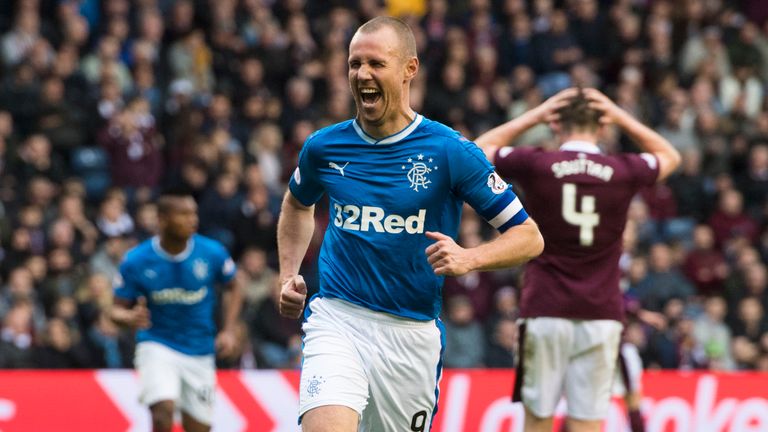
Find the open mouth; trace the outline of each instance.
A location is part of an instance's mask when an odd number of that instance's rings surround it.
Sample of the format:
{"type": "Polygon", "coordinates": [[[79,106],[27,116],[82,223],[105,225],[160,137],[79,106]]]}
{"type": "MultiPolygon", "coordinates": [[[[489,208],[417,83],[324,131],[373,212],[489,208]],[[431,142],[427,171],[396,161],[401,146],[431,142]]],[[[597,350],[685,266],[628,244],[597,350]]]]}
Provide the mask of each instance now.
{"type": "Polygon", "coordinates": [[[381,97],[381,93],[378,89],[372,88],[361,88],[360,91],[361,99],[364,105],[372,105],[379,101],[381,97]]]}

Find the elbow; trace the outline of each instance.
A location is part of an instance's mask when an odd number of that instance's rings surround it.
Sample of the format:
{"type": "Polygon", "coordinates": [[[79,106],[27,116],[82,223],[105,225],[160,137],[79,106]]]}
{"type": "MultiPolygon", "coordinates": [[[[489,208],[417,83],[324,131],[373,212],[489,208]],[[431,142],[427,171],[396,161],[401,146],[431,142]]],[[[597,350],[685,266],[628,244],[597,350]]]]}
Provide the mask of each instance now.
{"type": "Polygon", "coordinates": [[[527,260],[529,261],[537,257],[543,253],[545,243],[543,237],[541,233],[538,229],[538,227],[535,227],[535,232],[532,239],[531,244],[531,250],[529,256],[527,260]]]}

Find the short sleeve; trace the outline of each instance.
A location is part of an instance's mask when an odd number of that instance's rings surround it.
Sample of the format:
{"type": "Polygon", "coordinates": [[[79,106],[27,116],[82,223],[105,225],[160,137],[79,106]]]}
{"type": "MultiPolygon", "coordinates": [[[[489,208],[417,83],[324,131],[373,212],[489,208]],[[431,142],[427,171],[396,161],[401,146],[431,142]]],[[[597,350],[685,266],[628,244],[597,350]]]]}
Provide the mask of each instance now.
{"type": "Polygon", "coordinates": [[[320,182],[318,176],[316,157],[313,144],[316,133],[308,137],[300,153],[298,165],[295,170],[289,181],[289,188],[294,197],[305,206],[310,206],[317,202],[322,196],[324,192],[324,188],[320,182]]]}
{"type": "Polygon", "coordinates": [[[140,287],[135,278],[135,271],[132,271],[129,267],[129,263],[125,261],[120,265],[119,272],[114,277],[112,283],[115,297],[131,301],[135,301],[138,297],[142,295],[140,287]]]}
{"type": "Polygon", "coordinates": [[[237,269],[236,265],[234,261],[222,245],[220,252],[220,264],[218,269],[216,275],[217,282],[223,284],[227,283],[233,279],[236,273],[237,269]]]}
{"type": "Polygon", "coordinates": [[[452,187],[457,196],[464,200],[495,228],[502,232],[513,226],[518,225],[528,219],[528,215],[519,199],[508,184],[494,170],[493,166],[487,161],[482,152],[474,143],[464,140],[458,140],[448,154],[452,187]]]}
{"type": "Polygon", "coordinates": [[[530,162],[529,156],[539,149],[531,147],[516,148],[508,146],[499,148],[495,153],[494,162],[498,174],[504,178],[516,181],[526,176],[529,170],[530,162]]]}
{"type": "Polygon", "coordinates": [[[652,185],[657,181],[659,174],[659,165],[657,157],[650,153],[643,153],[637,154],[630,153],[623,155],[630,174],[636,185],[641,186],[648,186],[652,185]]]}

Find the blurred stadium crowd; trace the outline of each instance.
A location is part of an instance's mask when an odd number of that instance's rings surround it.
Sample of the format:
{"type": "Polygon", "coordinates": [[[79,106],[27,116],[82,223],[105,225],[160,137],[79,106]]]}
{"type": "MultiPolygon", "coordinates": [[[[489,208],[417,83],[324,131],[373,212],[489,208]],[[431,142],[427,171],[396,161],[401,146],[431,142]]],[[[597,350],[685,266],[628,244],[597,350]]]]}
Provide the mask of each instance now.
{"type": "MultiPolygon", "coordinates": [[[[623,107],[667,137],[685,156],[682,169],[665,183],[644,191],[632,204],[622,260],[630,317],[625,338],[640,348],[646,368],[768,369],[768,272],[768,103],[768,4],[760,0],[529,0],[328,0],[16,0],[0,4],[0,275],[0,368],[131,367],[132,338],[107,319],[113,277],[124,251],[156,232],[157,214],[152,199],[162,187],[186,188],[199,200],[200,232],[223,242],[238,261],[247,299],[240,330],[242,352],[238,359],[220,362],[222,367],[296,367],[300,361],[299,322],[280,318],[276,306],[276,224],[281,197],[304,140],[313,130],[355,115],[346,77],[346,47],[358,24],[383,13],[405,17],[417,34],[422,70],[411,91],[413,108],[427,117],[444,122],[471,138],[535,105],[561,88],[574,85],[601,87],[623,107]]],[[[446,281],[444,318],[448,328],[446,367],[511,367],[515,359],[518,271],[473,274],[446,281]]],[[[494,234],[473,212],[466,212],[459,238],[468,247],[494,234]]],[[[556,146],[547,127],[542,125],[522,136],[519,145],[556,146]]],[[[607,152],[633,149],[628,140],[609,128],[603,143],[607,152]]],[[[316,234],[302,273],[316,289],[314,263],[322,237],[316,234]]],[[[328,211],[320,207],[317,232],[322,234],[328,211]]]]}

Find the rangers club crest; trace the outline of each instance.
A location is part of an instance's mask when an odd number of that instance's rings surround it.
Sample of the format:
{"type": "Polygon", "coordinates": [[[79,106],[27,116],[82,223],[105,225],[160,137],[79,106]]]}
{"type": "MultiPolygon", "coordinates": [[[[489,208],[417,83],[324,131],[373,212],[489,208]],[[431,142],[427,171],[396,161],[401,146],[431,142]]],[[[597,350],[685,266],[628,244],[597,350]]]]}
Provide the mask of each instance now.
{"type": "Polygon", "coordinates": [[[201,259],[196,259],[193,263],[193,273],[195,277],[199,280],[203,280],[207,278],[208,274],[208,263],[201,259]]]}
{"type": "Polygon", "coordinates": [[[425,161],[425,156],[422,154],[418,154],[415,158],[413,157],[408,158],[407,163],[410,165],[402,165],[400,169],[404,170],[408,169],[406,176],[410,184],[409,188],[417,192],[419,191],[419,188],[427,189],[431,181],[428,176],[432,171],[439,170],[437,165],[430,166],[433,162],[433,158],[427,158],[425,161]]]}

